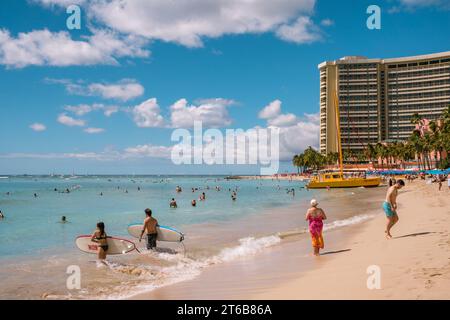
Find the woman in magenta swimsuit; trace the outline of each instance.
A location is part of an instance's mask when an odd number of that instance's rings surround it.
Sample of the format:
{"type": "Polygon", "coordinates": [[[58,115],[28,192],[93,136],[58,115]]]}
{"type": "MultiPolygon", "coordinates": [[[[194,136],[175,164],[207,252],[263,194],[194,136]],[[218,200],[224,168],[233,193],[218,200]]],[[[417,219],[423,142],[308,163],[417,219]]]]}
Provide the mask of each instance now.
{"type": "Polygon", "coordinates": [[[322,234],[323,226],[323,220],[326,220],[327,218],[324,211],[320,208],[318,208],[318,203],[314,198],[311,202],[311,208],[307,212],[306,216],[306,220],[309,221],[309,230],[311,235],[313,250],[314,248],[314,255],[318,257],[320,250],[324,248],[324,243],[322,234]]]}

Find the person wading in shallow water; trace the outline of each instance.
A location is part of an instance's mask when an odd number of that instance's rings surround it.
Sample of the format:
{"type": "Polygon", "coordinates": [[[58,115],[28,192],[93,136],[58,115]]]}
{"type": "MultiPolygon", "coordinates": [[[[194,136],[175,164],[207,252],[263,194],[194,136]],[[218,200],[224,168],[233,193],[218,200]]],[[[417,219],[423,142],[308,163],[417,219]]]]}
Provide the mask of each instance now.
{"type": "Polygon", "coordinates": [[[387,218],[387,223],[385,232],[387,240],[388,239],[392,238],[390,231],[393,226],[400,220],[397,213],[397,203],[396,201],[398,193],[398,189],[399,190],[406,185],[403,180],[398,180],[391,186],[389,188],[387,192],[386,198],[382,206],[387,218]]]}
{"type": "Polygon", "coordinates": [[[94,232],[91,239],[92,242],[98,243],[98,258],[102,263],[106,260],[108,248],[109,248],[107,241],[107,235],[105,231],[105,225],[103,222],[99,222],[98,224],[97,222],[97,228],[94,232]]]}
{"type": "Polygon", "coordinates": [[[306,216],[306,220],[309,221],[309,229],[311,236],[312,244],[314,251],[314,256],[320,256],[320,249],[324,249],[324,242],[322,234],[323,226],[323,220],[327,219],[325,212],[320,208],[318,208],[318,203],[316,199],[312,199],[310,203],[312,207],[307,211],[306,216]]]}
{"type": "Polygon", "coordinates": [[[144,221],[144,225],[139,241],[140,243],[144,234],[147,233],[147,249],[149,250],[153,250],[157,246],[156,242],[157,238],[157,231],[158,221],[152,217],[152,212],[149,208],[145,210],[146,217],[144,221]]]}

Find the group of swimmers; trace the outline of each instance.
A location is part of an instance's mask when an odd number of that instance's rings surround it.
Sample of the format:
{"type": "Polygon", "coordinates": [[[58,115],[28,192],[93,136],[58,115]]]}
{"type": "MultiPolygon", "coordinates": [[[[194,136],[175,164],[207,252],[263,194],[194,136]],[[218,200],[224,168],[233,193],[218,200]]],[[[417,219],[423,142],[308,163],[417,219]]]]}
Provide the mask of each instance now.
{"type": "MultiPolygon", "coordinates": [[[[178,206],[177,201],[173,197],[170,201],[169,206],[171,209],[175,209],[179,207],[178,206]]],[[[234,201],[238,200],[237,199],[237,192],[238,188],[237,187],[233,190],[229,189],[231,193],[231,199],[234,201]]],[[[199,197],[198,201],[206,201],[206,193],[202,192],[199,197]]],[[[194,199],[190,202],[192,207],[196,207],[197,205],[197,201],[198,200],[194,199]]],[[[178,185],[175,189],[176,193],[180,193],[182,192],[182,188],[178,185]]],[[[202,189],[201,188],[195,187],[191,189],[193,194],[194,193],[202,189]]],[[[218,185],[217,187],[216,185],[215,190],[219,192],[221,189],[218,185]]],[[[210,191],[210,189],[209,185],[205,188],[210,191]]],[[[295,192],[292,188],[292,192],[294,192],[295,194],[295,192]]]]}

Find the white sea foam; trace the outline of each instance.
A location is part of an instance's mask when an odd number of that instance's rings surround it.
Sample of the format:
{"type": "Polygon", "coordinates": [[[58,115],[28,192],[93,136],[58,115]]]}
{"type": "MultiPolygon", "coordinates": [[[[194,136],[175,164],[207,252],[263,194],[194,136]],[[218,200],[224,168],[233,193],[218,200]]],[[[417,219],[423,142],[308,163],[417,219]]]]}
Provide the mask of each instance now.
{"type": "Polygon", "coordinates": [[[115,271],[138,275],[142,280],[143,284],[137,285],[131,288],[124,287],[117,291],[121,293],[114,294],[102,297],[104,299],[123,299],[140,293],[149,292],[158,288],[185,281],[194,279],[201,274],[202,270],[209,266],[232,261],[245,257],[253,256],[261,252],[265,249],[280,243],[281,239],[276,236],[267,236],[269,237],[255,238],[251,237],[245,238],[239,240],[239,245],[221,250],[217,255],[197,260],[186,257],[180,253],[176,255],[164,253],[158,253],[157,257],[164,260],[175,262],[174,265],[168,267],[128,266],[117,265],[110,264],[111,269],[115,271]]]}
{"type": "Polygon", "coordinates": [[[360,223],[370,219],[374,217],[376,215],[374,214],[362,214],[364,215],[359,215],[355,216],[345,219],[341,220],[337,220],[330,223],[324,225],[324,230],[331,230],[336,228],[343,227],[360,223]]]}
{"type": "MultiPolygon", "coordinates": [[[[81,298],[104,299],[108,299],[112,300],[128,298],[138,294],[149,292],[162,287],[194,279],[200,275],[204,269],[210,266],[229,262],[248,257],[254,256],[262,252],[267,248],[275,246],[281,242],[281,238],[276,235],[258,238],[251,237],[240,239],[237,246],[222,249],[218,254],[209,257],[198,259],[187,257],[182,253],[174,254],[163,252],[154,252],[148,253],[154,258],[171,263],[171,266],[153,266],[149,264],[130,265],[118,263],[108,263],[109,270],[135,277],[135,281],[123,283],[123,284],[107,290],[100,289],[100,292],[91,292],[83,294],[81,298]]],[[[360,223],[370,219],[376,215],[365,214],[331,222],[324,225],[324,230],[330,230],[360,223]]],[[[306,233],[307,229],[298,233],[306,233]]]]}

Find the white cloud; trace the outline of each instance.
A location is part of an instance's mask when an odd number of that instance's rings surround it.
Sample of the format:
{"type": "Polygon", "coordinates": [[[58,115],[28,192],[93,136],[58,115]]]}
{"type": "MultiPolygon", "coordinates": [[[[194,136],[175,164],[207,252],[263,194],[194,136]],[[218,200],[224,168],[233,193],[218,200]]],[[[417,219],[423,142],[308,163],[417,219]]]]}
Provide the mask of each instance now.
{"type": "Polygon", "coordinates": [[[276,32],[276,35],[281,39],[289,42],[293,42],[299,44],[306,43],[310,43],[321,39],[320,31],[314,24],[310,18],[302,16],[303,17],[299,17],[294,23],[281,25],[276,32]]]}
{"type": "Polygon", "coordinates": [[[132,147],[125,149],[124,157],[128,158],[137,157],[163,158],[170,159],[172,147],[160,146],[156,146],[149,144],[145,144],[147,145],[139,145],[135,147],[132,147]]]}
{"type": "Polygon", "coordinates": [[[135,80],[131,79],[125,79],[115,84],[108,84],[94,83],[89,85],[88,89],[91,95],[98,95],[106,99],[115,99],[123,101],[127,101],[138,97],[144,95],[144,87],[135,80]]]}
{"type": "Polygon", "coordinates": [[[87,105],[85,104],[82,104],[74,106],[68,105],[64,107],[64,110],[72,113],[78,116],[82,116],[92,112],[95,111],[102,111],[106,117],[109,117],[118,112],[119,112],[120,108],[117,106],[111,106],[100,104],[87,105]]]}
{"type": "Polygon", "coordinates": [[[119,151],[112,149],[106,149],[100,152],[89,152],[55,153],[16,153],[0,154],[0,159],[72,159],[85,160],[108,161],[116,161],[128,159],[149,158],[153,158],[170,159],[172,147],[164,146],[158,146],[147,144],[127,148],[123,150],[119,151]]]}
{"type": "Polygon", "coordinates": [[[411,11],[417,9],[429,7],[434,7],[445,10],[450,10],[450,2],[447,0],[398,0],[397,4],[392,7],[388,9],[388,12],[392,14],[401,12],[406,10],[407,11],[411,11]]]}
{"type": "Polygon", "coordinates": [[[261,110],[258,116],[262,119],[269,119],[273,118],[277,116],[281,113],[281,106],[282,102],[279,100],[275,100],[261,110]]]}
{"type": "Polygon", "coordinates": [[[320,127],[320,114],[304,114],[302,119],[291,113],[283,114],[281,109],[282,103],[280,100],[274,100],[259,112],[259,118],[267,120],[267,128],[280,128],[280,156],[281,160],[290,160],[293,155],[301,152],[309,146],[318,147],[320,127]]]}
{"type": "Polygon", "coordinates": [[[275,1],[259,0],[179,0],[175,1],[159,0],[90,0],[32,0],[46,7],[58,6],[64,8],[71,4],[81,4],[87,20],[85,24],[93,34],[74,40],[67,31],[53,32],[46,29],[20,33],[16,36],[11,35],[9,31],[0,29],[0,63],[10,68],[21,68],[32,65],[39,66],[72,66],[77,65],[118,64],[120,58],[146,58],[151,54],[145,47],[153,40],[175,43],[190,47],[201,47],[205,38],[216,38],[227,35],[273,33],[283,40],[298,43],[309,43],[320,39],[320,32],[311,19],[316,0],[279,0],[275,1]]]}
{"type": "Polygon", "coordinates": [[[321,25],[327,27],[332,26],[334,25],[334,21],[330,19],[324,19],[321,21],[321,25]]]}
{"type": "Polygon", "coordinates": [[[83,105],[73,106],[65,106],[64,109],[65,110],[73,113],[78,116],[82,116],[89,113],[93,111],[93,107],[89,105],[87,105],[81,104],[83,105]]]}
{"type": "Polygon", "coordinates": [[[319,122],[312,121],[307,118],[298,120],[296,124],[289,126],[280,128],[280,160],[291,160],[294,155],[304,151],[307,147],[311,146],[318,149],[319,143],[319,138],[320,126],[319,122]]]}
{"type": "MultiPolygon", "coordinates": [[[[141,36],[151,40],[158,40],[177,43],[189,47],[199,47],[203,45],[203,38],[215,38],[230,34],[238,34],[276,32],[282,25],[285,30],[291,21],[296,21],[291,27],[297,30],[296,42],[309,42],[316,39],[315,31],[311,28],[311,21],[303,19],[312,15],[316,0],[279,0],[275,1],[259,0],[177,0],[176,2],[164,0],[112,0],[108,1],[100,0],[91,0],[84,5],[88,17],[101,25],[124,34],[141,36]],[[313,35],[307,35],[309,31],[313,31],[313,35]],[[299,36],[300,28],[303,35],[299,36]],[[303,22],[307,24],[302,27],[303,22]]],[[[35,0],[46,5],[50,4],[63,6],[67,5],[68,0],[35,0]]],[[[281,34],[287,32],[282,30],[281,34]]],[[[289,41],[293,41],[291,36],[289,41]]]]}
{"type": "Polygon", "coordinates": [[[103,109],[104,115],[107,117],[111,117],[111,116],[119,111],[119,107],[115,106],[104,106],[103,109]]]}
{"type": "Polygon", "coordinates": [[[293,125],[297,122],[297,118],[294,114],[290,113],[286,114],[281,114],[281,108],[282,102],[278,99],[273,101],[259,112],[259,118],[267,120],[269,126],[282,127],[293,125]]]}
{"type": "Polygon", "coordinates": [[[40,3],[45,6],[56,6],[54,5],[66,7],[74,4],[77,5],[82,5],[88,1],[84,0],[32,0],[33,2],[40,3]]]}
{"type": "Polygon", "coordinates": [[[427,6],[438,5],[444,3],[444,1],[442,0],[400,0],[400,3],[407,6],[427,6]]]}
{"type": "Polygon", "coordinates": [[[233,104],[232,100],[220,99],[199,100],[201,104],[197,106],[193,105],[189,105],[187,99],[180,99],[170,107],[171,115],[171,126],[177,128],[188,128],[192,127],[195,121],[201,121],[204,127],[224,127],[230,125],[232,121],[229,116],[227,108],[229,105],[233,104]]]}
{"type": "Polygon", "coordinates": [[[82,127],[86,125],[86,122],[83,120],[79,119],[75,119],[71,117],[64,113],[63,113],[58,116],[57,121],[62,124],[68,126],[78,126],[82,127]]]}
{"type": "Polygon", "coordinates": [[[127,101],[134,99],[143,95],[145,91],[144,87],[135,79],[123,79],[114,83],[95,83],[85,84],[83,80],[74,81],[67,79],[58,79],[46,78],[44,82],[51,84],[63,84],[67,92],[74,95],[89,96],[98,96],[103,98],[123,101],[127,101]]]}
{"type": "Polygon", "coordinates": [[[268,120],[268,125],[270,126],[281,127],[285,127],[293,125],[298,121],[297,116],[291,113],[287,114],[281,114],[274,118],[268,120]]]}
{"type": "Polygon", "coordinates": [[[52,32],[46,29],[42,30],[36,30],[26,33],[19,33],[16,37],[12,36],[8,30],[0,29],[0,63],[10,68],[21,68],[32,65],[39,66],[64,66],[85,65],[108,64],[118,64],[117,58],[130,57],[148,57],[150,52],[141,48],[148,42],[133,36],[119,36],[115,33],[103,30],[95,30],[91,36],[83,36],[81,40],[73,40],[68,32],[64,31],[56,32],[52,32]]]}
{"type": "Polygon", "coordinates": [[[97,134],[105,132],[105,129],[101,128],[87,128],[83,130],[85,133],[92,134],[97,134]]]}
{"type": "Polygon", "coordinates": [[[132,112],[134,121],[138,127],[145,128],[160,127],[164,126],[164,120],[160,113],[160,108],[157,102],[157,98],[152,98],[145,101],[139,105],[134,107],[131,112],[132,112]]]}
{"type": "Polygon", "coordinates": [[[46,130],[47,129],[45,125],[41,123],[33,123],[35,124],[31,124],[29,127],[33,130],[37,132],[41,132],[46,130]]]}

